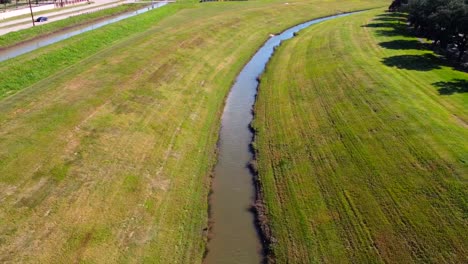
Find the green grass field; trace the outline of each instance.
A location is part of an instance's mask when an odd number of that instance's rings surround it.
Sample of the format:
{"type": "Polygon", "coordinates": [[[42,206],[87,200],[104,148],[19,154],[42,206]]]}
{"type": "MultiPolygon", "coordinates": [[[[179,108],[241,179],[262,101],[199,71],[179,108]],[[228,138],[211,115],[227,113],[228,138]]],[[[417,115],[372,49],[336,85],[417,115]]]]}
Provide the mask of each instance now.
{"type": "Polygon", "coordinates": [[[310,19],[340,12],[381,6],[388,3],[379,0],[339,1],[322,0],[300,1],[258,1],[219,3],[178,3],[93,31],[0,63],[0,230],[0,262],[45,263],[200,263],[205,249],[209,184],[209,176],[216,158],[215,150],[224,98],[238,73],[251,56],[271,34],[310,19]]]}
{"type": "Polygon", "coordinates": [[[3,35],[0,39],[0,49],[12,46],[22,42],[28,41],[36,38],[55,33],[62,30],[78,26],[87,24],[120,14],[140,9],[144,6],[137,4],[125,4],[119,6],[98,11],[88,14],[77,15],[66,19],[60,20],[43,25],[41,25],[13,32],[3,35]]]}
{"type": "Polygon", "coordinates": [[[254,127],[257,133],[255,142],[259,175],[268,217],[275,243],[271,246],[278,263],[466,263],[468,254],[468,142],[468,74],[455,70],[428,50],[422,40],[414,38],[404,30],[403,17],[378,11],[366,12],[326,22],[307,29],[278,49],[261,80],[255,114],[254,127]]]}

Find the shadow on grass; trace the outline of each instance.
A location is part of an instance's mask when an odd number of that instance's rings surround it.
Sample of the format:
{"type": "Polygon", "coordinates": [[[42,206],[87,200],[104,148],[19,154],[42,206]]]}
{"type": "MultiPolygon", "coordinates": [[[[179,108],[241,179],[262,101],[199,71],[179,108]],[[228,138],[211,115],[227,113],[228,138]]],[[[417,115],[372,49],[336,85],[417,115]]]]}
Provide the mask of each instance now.
{"type": "Polygon", "coordinates": [[[381,17],[398,18],[405,18],[408,16],[404,13],[398,12],[387,12],[380,14],[375,17],[381,17]]]}
{"type": "Polygon", "coordinates": [[[406,19],[406,17],[375,17],[373,21],[391,22],[394,22],[405,23],[406,19]]]}
{"type": "Polygon", "coordinates": [[[411,33],[407,30],[397,29],[399,28],[394,28],[392,29],[382,29],[376,30],[376,34],[380,36],[391,37],[398,37],[396,36],[405,37],[416,37],[416,35],[411,33]]]}
{"type": "Polygon", "coordinates": [[[380,28],[394,28],[395,26],[395,24],[390,22],[374,22],[363,26],[363,27],[380,28]]]}
{"type": "Polygon", "coordinates": [[[371,23],[361,26],[363,27],[376,28],[377,35],[384,36],[414,36],[409,31],[407,25],[403,22],[406,20],[406,16],[391,17],[381,17],[377,16],[371,23]]]}
{"type": "MultiPolygon", "coordinates": [[[[383,48],[397,50],[432,50],[431,44],[421,42],[414,38],[419,36],[409,28],[405,21],[407,17],[404,13],[385,13],[378,15],[369,23],[361,27],[373,28],[373,32],[378,36],[393,37],[400,37],[400,39],[394,39],[394,40],[378,43],[383,48]],[[409,37],[414,39],[401,39],[403,37],[409,37]]],[[[382,61],[385,65],[402,69],[424,71],[428,71],[441,68],[441,66],[445,66],[452,67],[456,70],[464,71],[464,70],[437,55],[429,53],[418,55],[401,55],[384,58],[382,61]]]]}
{"type": "Polygon", "coordinates": [[[418,50],[426,50],[430,49],[430,45],[425,43],[421,43],[420,41],[414,40],[392,40],[394,41],[383,42],[379,43],[380,46],[384,48],[398,50],[409,50],[413,49],[418,50]]]}
{"type": "Polygon", "coordinates": [[[440,95],[451,95],[457,93],[467,93],[468,91],[468,80],[460,79],[455,79],[449,82],[437,82],[432,84],[436,87],[439,88],[438,91],[440,95]]]}
{"type": "Polygon", "coordinates": [[[385,58],[381,61],[386,65],[392,67],[396,67],[400,69],[414,70],[423,71],[428,71],[436,69],[440,69],[444,62],[440,58],[432,54],[427,53],[422,55],[401,55],[385,58]]]}

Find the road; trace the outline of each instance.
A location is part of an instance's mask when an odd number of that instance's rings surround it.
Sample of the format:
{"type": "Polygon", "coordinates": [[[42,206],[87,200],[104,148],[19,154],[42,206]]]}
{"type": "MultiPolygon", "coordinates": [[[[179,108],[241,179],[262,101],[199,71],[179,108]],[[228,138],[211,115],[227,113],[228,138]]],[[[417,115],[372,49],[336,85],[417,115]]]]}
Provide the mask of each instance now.
{"type": "MultiPolygon", "coordinates": [[[[81,5],[74,8],[69,8],[57,11],[41,15],[46,16],[50,19],[46,22],[36,23],[36,26],[40,26],[51,22],[60,20],[64,19],[81,14],[95,12],[100,10],[109,8],[117,6],[126,3],[126,1],[116,0],[95,0],[93,4],[87,5],[81,5]]],[[[3,35],[12,32],[32,27],[31,19],[30,17],[26,18],[25,17],[17,19],[4,22],[0,22],[0,35],[3,35]]]]}

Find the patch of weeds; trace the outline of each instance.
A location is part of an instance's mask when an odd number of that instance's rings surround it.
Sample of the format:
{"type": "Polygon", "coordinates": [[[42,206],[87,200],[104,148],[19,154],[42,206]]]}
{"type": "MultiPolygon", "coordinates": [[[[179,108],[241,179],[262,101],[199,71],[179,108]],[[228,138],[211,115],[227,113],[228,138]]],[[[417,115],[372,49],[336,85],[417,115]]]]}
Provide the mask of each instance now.
{"type": "Polygon", "coordinates": [[[111,227],[107,226],[102,226],[102,227],[94,229],[92,237],[92,243],[97,245],[101,244],[106,241],[111,237],[112,237],[112,232],[111,227]]]}
{"type": "Polygon", "coordinates": [[[50,170],[50,175],[52,178],[53,179],[59,182],[63,180],[68,175],[70,168],[70,164],[68,163],[64,163],[66,164],[61,164],[57,165],[50,170]]]}
{"type": "Polygon", "coordinates": [[[138,191],[140,187],[140,184],[141,180],[139,176],[132,174],[125,176],[125,178],[123,184],[123,188],[125,191],[133,193],[138,191]]]}
{"type": "Polygon", "coordinates": [[[149,199],[145,201],[144,206],[145,210],[150,213],[153,213],[155,209],[156,205],[156,204],[154,199],[149,199]]]}

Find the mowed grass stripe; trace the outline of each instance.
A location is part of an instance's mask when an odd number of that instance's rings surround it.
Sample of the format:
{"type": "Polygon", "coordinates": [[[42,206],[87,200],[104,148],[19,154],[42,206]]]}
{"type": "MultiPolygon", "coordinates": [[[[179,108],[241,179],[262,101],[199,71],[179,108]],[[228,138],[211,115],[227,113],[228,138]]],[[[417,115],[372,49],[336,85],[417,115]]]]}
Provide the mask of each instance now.
{"type": "MultiPolygon", "coordinates": [[[[437,109],[430,114],[441,117],[433,122],[439,122],[439,128],[444,129],[443,133],[436,133],[435,136],[442,135],[441,142],[450,143],[450,152],[456,152],[460,161],[466,162],[466,152],[463,145],[459,145],[457,140],[460,137],[455,135],[465,132],[465,128],[461,123],[466,123],[466,118],[468,114],[466,107],[468,103],[468,99],[461,94],[455,94],[449,97],[441,96],[433,85],[427,85],[428,83],[432,84],[438,82],[447,82],[459,78],[466,78],[466,74],[455,71],[436,70],[428,72],[421,72],[419,73],[427,82],[420,82],[420,78],[416,78],[407,71],[388,68],[382,68],[381,86],[390,81],[399,80],[401,83],[404,79],[408,81],[407,85],[400,85],[385,92],[391,93],[395,91],[399,96],[408,97],[408,96],[415,97],[420,96],[420,99],[410,104],[402,104],[398,102],[400,107],[404,107],[408,111],[420,110],[407,125],[425,123],[427,113],[426,108],[437,109]],[[455,126],[445,127],[446,120],[457,125],[455,126]],[[413,93],[409,93],[403,92],[408,89],[412,89],[413,93]],[[455,129],[455,133],[451,132],[455,129]]],[[[404,50],[399,52],[392,50],[381,49],[377,44],[378,42],[373,34],[368,34],[371,41],[363,43],[373,43],[370,49],[375,50],[382,61],[386,57],[401,54],[405,55],[412,54],[421,54],[428,53],[428,51],[404,50]]],[[[392,38],[381,39],[381,42],[387,42],[392,40],[392,38]]],[[[445,155],[443,149],[438,149],[439,155],[445,155]]],[[[362,59],[365,60],[365,53],[361,52],[362,59]]],[[[433,147],[438,148],[438,146],[443,144],[434,144],[433,147]]],[[[416,40],[409,38],[405,40],[416,40]]]]}
{"type": "Polygon", "coordinates": [[[387,36],[380,30],[392,30],[366,26],[381,12],[372,11],[318,24],[304,31],[278,49],[262,78],[259,92],[254,125],[257,135],[255,145],[257,149],[259,172],[269,217],[277,243],[271,245],[279,263],[351,262],[356,263],[386,262],[397,263],[418,263],[463,262],[468,249],[466,226],[467,205],[466,201],[467,159],[466,128],[459,120],[466,120],[466,94],[440,95],[434,83],[456,79],[468,79],[467,73],[456,71],[446,66],[438,66],[425,61],[425,68],[416,69],[408,62],[399,68],[383,64],[393,57],[407,55],[417,56],[431,52],[414,49],[384,49],[379,43],[400,40],[413,41],[412,37],[387,36]]]}

